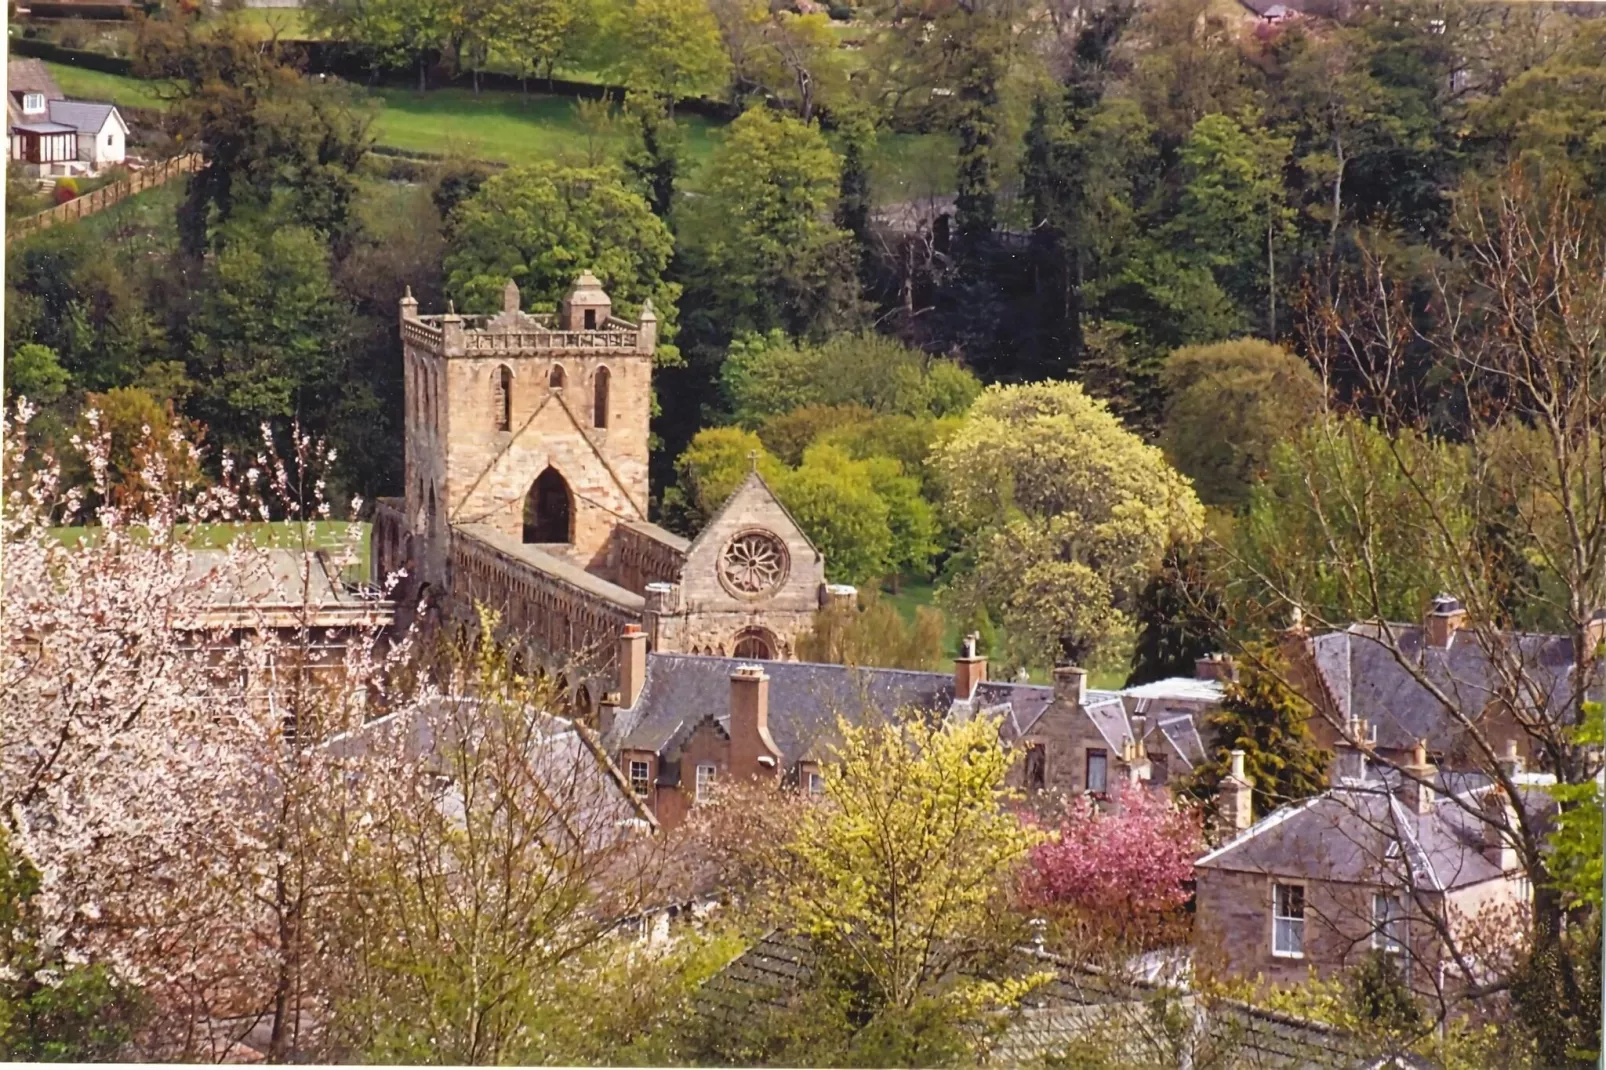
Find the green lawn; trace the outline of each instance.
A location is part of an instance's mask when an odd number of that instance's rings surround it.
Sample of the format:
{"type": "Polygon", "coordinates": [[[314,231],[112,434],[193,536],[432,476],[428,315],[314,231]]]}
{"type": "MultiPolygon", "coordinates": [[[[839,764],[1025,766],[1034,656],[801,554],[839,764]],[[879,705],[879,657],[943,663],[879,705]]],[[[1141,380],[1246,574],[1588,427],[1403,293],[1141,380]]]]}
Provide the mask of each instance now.
{"type": "MultiPolygon", "coordinates": [[[[307,525],[287,522],[228,524],[198,524],[189,528],[181,542],[192,549],[213,549],[227,547],[244,532],[259,547],[299,549],[305,545],[312,549],[343,550],[350,546],[351,525],[345,522],[323,521],[314,524],[308,540],[307,525]]],[[[370,524],[363,522],[356,524],[358,560],[355,569],[363,580],[368,577],[369,562],[370,524]]],[[[93,542],[98,536],[98,528],[91,526],[52,528],[50,535],[70,546],[82,538],[93,542]]]]}
{"type": "MultiPolygon", "coordinates": [[[[382,87],[371,94],[380,104],[373,129],[380,144],[405,150],[482,159],[518,165],[549,159],[583,163],[617,158],[624,147],[626,132],[616,116],[600,114],[600,108],[587,119],[579,102],[571,97],[487,90],[477,95],[469,89],[449,88],[424,92],[382,87]]],[[[700,116],[683,116],[688,157],[694,166],[706,159],[713,146],[712,133],[717,124],[700,116]]]]}
{"type": "Polygon", "coordinates": [[[305,40],[322,36],[311,30],[306,13],[301,8],[244,8],[223,14],[223,19],[236,25],[261,31],[264,36],[276,36],[282,40],[305,40]]]}
{"type": "Polygon", "coordinates": [[[166,105],[156,92],[158,83],[55,63],[46,62],[46,66],[67,97],[109,102],[126,107],[160,108],[166,105]]]}
{"type": "MultiPolygon", "coordinates": [[[[449,88],[422,92],[398,88],[380,88],[369,93],[375,105],[374,134],[379,145],[410,151],[487,160],[516,165],[546,160],[586,163],[618,158],[627,135],[615,111],[585,107],[571,97],[543,94],[449,88]]],[[[954,179],[954,145],[951,136],[890,134],[879,137],[872,165],[879,201],[890,203],[952,191],[954,179]]],[[[71,96],[108,101],[126,106],[162,107],[154,83],[57,64],[47,64],[63,90],[71,96]]],[[[682,115],[688,164],[687,187],[696,189],[698,168],[710,156],[722,124],[697,115],[682,115]]]]}

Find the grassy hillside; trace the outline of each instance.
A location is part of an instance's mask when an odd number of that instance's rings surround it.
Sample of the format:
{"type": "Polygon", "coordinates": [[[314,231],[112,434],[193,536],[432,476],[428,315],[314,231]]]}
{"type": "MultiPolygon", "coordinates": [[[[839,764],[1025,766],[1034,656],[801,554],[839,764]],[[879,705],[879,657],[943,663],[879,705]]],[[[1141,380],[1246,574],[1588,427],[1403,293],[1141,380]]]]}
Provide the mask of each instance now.
{"type": "MultiPolygon", "coordinates": [[[[375,108],[373,131],[378,144],[408,151],[476,158],[515,165],[557,159],[579,162],[619,158],[627,135],[620,122],[588,119],[574,98],[544,94],[447,88],[425,92],[383,87],[368,94],[375,108]]],[[[878,199],[889,203],[952,191],[954,148],[949,135],[897,135],[880,137],[873,165],[878,199]]],[[[70,96],[109,101],[129,107],[162,107],[155,83],[56,64],[47,64],[63,89],[70,96]]],[[[696,189],[698,169],[712,151],[722,125],[702,116],[683,116],[688,161],[687,186],[696,189]]]]}
{"type": "MultiPolygon", "coordinates": [[[[371,527],[366,521],[355,525],[357,530],[354,534],[350,523],[336,521],[314,523],[309,531],[307,525],[287,522],[231,524],[197,524],[188,528],[181,542],[192,549],[225,548],[244,533],[257,546],[268,548],[342,550],[351,545],[350,540],[355,537],[359,556],[357,566],[363,579],[368,576],[371,527]]],[[[98,537],[99,529],[92,526],[52,528],[51,536],[70,546],[84,539],[92,542],[98,537]]]]}

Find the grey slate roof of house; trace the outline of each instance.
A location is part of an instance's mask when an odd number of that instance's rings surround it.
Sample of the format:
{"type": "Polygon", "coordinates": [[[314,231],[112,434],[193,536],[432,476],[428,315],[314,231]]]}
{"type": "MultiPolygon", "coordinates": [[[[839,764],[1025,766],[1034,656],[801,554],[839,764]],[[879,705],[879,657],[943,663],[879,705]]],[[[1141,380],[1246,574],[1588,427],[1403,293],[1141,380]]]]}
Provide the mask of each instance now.
{"type": "MultiPolygon", "coordinates": [[[[1363,718],[1377,729],[1377,746],[1402,750],[1425,738],[1430,751],[1449,751],[1454,745],[1457,728],[1438,699],[1423,687],[1397,659],[1380,624],[1356,624],[1345,630],[1317,636],[1310,640],[1315,665],[1340,718],[1363,718]]],[[[1501,681],[1486,652],[1471,634],[1456,634],[1447,650],[1426,643],[1424,628],[1415,625],[1387,624],[1407,661],[1419,667],[1465,716],[1480,715],[1495,697],[1501,681]]],[[[1523,675],[1536,690],[1530,703],[1556,710],[1566,703],[1572,682],[1573,658],[1571,640],[1563,635],[1511,634],[1508,638],[1509,657],[1522,666],[1523,675]]]]}
{"type": "Polygon", "coordinates": [[[1192,715],[1180,714],[1160,719],[1153,730],[1163,735],[1182,758],[1192,767],[1198,765],[1206,759],[1207,752],[1192,715]]]}
{"type": "MultiPolygon", "coordinates": [[[[1004,1065],[1032,1064],[1065,1052],[1077,1040],[1110,1040],[1101,1027],[1114,1026],[1113,1039],[1141,1044],[1152,1035],[1154,985],[1126,982],[1092,970],[1078,968],[1050,955],[1022,949],[1010,964],[1021,972],[1049,971],[1053,979],[1027,996],[1019,1016],[996,1042],[987,1062],[1004,1065]]],[[[1193,1053],[1202,1064],[1288,1069],[1326,1067],[1359,1068],[1376,1065],[1375,1058],[1355,1037],[1328,1026],[1225,999],[1194,1003],[1191,996],[1181,997],[1202,1012],[1204,1028],[1193,1053]]],[[[700,988],[697,1001],[703,1011],[732,1023],[749,1022],[765,1009],[783,1007],[788,996],[812,980],[816,960],[808,938],[778,930],[760,940],[700,988]]]]}
{"type": "MultiPolygon", "coordinates": [[[[1410,886],[1445,892],[1497,878],[1503,874],[1482,852],[1483,823],[1459,803],[1442,796],[1428,814],[1418,815],[1398,798],[1385,780],[1348,784],[1274,811],[1224,846],[1200,858],[1195,866],[1287,877],[1394,886],[1405,885],[1404,863],[1410,865],[1410,886]]],[[[1453,776],[1440,782],[1450,791],[1467,791],[1468,780],[1453,776]]],[[[1465,797],[1477,808],[1476,795],[1487,788],[1473,787],[1465,797]]]]}
{"type": "MultiPolygon", "coordinates": [[[[838,713],[855,720],[867,709],[890,711],[908,706],[945,715],[954,701],[953,680],[950,674],[797,662],[770,661],[762,664],[770,679],[768,727],[786,766],[808,758],[818,746],[833,736],[838,713]]],[[[663,752],[709,715],[728,727],[731,672],[750,660],[657,652],[650,655],[644,687],[633,709],[619,710],[609,748],[663,752]]]]}
{"type": "Polygon", "coordinates": [[[49,100],[62,98],[63,94],[42,61],[36,59],[12,58],[8,60],[7,83],[7,112],[9,125],[14,125],[27,121],[22,112],[18,94],[33,92],[41,93],[49,100]]]}
{"type": "Polygon", "coordinates": [[[19,122],[12,125],[12,130],[38,134],[77,134],[77,129],[72,126],[51,122],[19,122]]]}
{"type": "Polygon", "coordinates": [[[80,132],[94,134],[102,129],[108,117],[116,113],[115,105],[107,103],[61,100],[53,100],[48,103],[49,115],[52,121],[68,125],[80,132]]]}

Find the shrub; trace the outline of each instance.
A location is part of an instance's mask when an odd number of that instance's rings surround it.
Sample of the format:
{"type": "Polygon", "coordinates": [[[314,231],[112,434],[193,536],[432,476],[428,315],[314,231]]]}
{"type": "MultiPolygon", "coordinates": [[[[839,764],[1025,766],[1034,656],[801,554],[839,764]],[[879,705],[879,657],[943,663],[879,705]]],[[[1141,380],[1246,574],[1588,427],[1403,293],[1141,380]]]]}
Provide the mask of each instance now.
{"type": "Polygon", "coordinates": [[[70,177],[65,177],[57,180],[54,189],[53,197],[56,204],[63,204],[76,198],[79,194],[78,182],[70,177]]]}

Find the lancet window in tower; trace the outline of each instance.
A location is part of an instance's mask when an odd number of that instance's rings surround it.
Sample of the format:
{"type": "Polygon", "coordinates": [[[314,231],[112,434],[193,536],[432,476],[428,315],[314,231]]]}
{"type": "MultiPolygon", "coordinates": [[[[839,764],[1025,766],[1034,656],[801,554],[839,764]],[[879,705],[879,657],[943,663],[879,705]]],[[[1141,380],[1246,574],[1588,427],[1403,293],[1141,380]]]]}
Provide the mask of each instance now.
{"type": "Polygon", "coordinates": [[[495,372],[493,404],[496,426],[496,430],[505,432],[511,430],[511,412],[512,372],[505,366],[500,366],[495,372]]]}
{"type": "Polygon", "coordinates": [[[525,499],[523,525],[523,543],[572,543],[572,496],[567,482],[555,468],[547,467],[534,481],[525,499]]]}
{"type": "Polygon", "coordinates": [[[610,376],[610,371],[606,367],[602,367],[597,370],[594,380],[594,428],[606,429],[609,425],[608,415],[610,376]]]}

